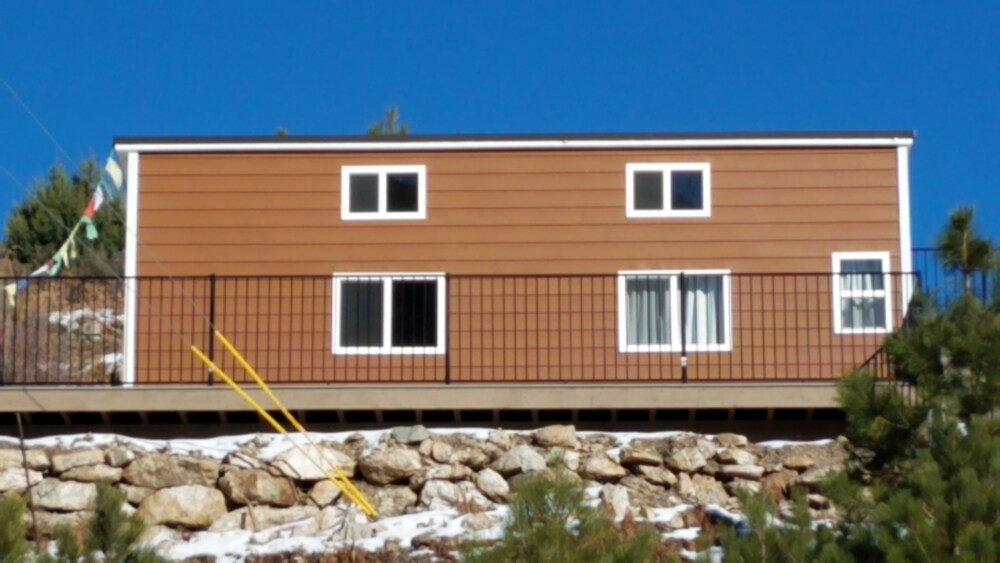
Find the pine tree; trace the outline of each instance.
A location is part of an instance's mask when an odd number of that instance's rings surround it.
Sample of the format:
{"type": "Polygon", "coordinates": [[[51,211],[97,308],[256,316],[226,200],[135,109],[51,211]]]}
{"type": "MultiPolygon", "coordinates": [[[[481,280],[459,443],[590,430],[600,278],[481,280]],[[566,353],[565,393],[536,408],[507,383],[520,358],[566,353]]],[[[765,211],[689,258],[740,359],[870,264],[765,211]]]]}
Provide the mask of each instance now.
{"type": "Polygon", "coordinates": [[[979,235],[974,219],[974,210],[969,207],[960,207],[951,213],[948,224],[939,236],[937,242],[938,248],[945,266],[960,271],[963,276],[965,294],[972,295],[972,275],[977,272],[987,272],[996,265],[995,248],[992,242],[979,235]]]}
{"type": "Polygon", "coordinates": [[[404,136],[409,134],[409,126],[400,122],[400,113],[397,105],[387,108],[383,121],[374,123],[369,128],[367,132],[368,136],[404,136]]]}
{"type": "Polygon", "coordinates": [[[462,561],[469,563],[506,563],[512,561],[527,563],[546,563],[556,561],[570,563],[624,563],[677,560],[674,556],[661,552],[659,534],[652,527],[638,527],[629,536],[606,515],[597,509],[586,505],[586,496],[582,483],[565,471],[551,469],[518,484],[509,504],[511,512],[501,540],[491,547],[475,543],[465,546],[462,561]]]}
{"type": "Polygon", "coordinates": [[[32,547],[26,538],[26,530],[22,518],[25,512],[26,505],[24,499],[18,494],[8,494],[0,500],[0,563],[16,563],[24,560],[32,547]]]}
{"type": "MultiPolygon", "coordinates": [[[[4,245],[9,258],[19,265],[20,274],[27,273],[48,261],[67,238],[69,231],[79,222],[101,176],[100,167],[93,158],[82,163],[76,173],[69,175],[59,166],[54,166],[45,181],[39,180],[24,201],[15,205],[10,213],[6,224],[4,245]]],[[[124,245],[123,200],[115,194],[105,193],[106,201],[93,220],[100,237],[94,241],[83,240],[83,233],[79,235],[84,250],[79,261],[70,272],[79,275],[120,275],[124,245]]]]}
{"type": "MultiPolygon", "coordinates": [[[[847,419],[847,434],[856,450],[846,472],[830,478],[822,488],[844,517],[831,533],[813,530],[807,513],[799,504],[790,526],[769,525],[760,500],[743,501],[754,533],[745,538],[726,532],[721,538],[727,561],[787,561],[827,557],[837,560],[846,552],[851,560],[878,562],[913,561],[1000,561],[1000,411],[1000,302],[982,303],[968,292],[943,309],[935,308],[927,298],[915,302],[909,327],[889,337],[885,349],[899,381],[889,384],[864,371],[848,375],[839,385],[839,397],[847,419]],[[909,386],[910,393],[902,393],[900,383],[909,386]],[[795,556],[775,558],[775,551],[795,556]]],[[[994,245],[988,241],[977,242],[969,211],[954,214],[940,241],[966,241],[952,246],[954,263],[966,276],[985,267],[994,245]]]]}

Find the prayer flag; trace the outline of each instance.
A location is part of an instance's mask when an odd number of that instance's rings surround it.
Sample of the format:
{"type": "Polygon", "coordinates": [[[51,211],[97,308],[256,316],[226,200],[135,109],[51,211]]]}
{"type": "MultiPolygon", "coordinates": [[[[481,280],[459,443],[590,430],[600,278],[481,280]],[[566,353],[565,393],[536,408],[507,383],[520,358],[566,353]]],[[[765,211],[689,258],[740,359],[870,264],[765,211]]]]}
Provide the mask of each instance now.
{"type": "Polygon", "coordinates": [[[84,212],[84,217],[92,220],[104,202],[104,197],[103,190],[100,184],[95,186],[93,195],[89,202],[84,212]]]}
{"type": "Polygon", "coordinates": [[[13,307],[16,305],[16,301],[17,283],[12,283],[5,286],[4,290],[7,296],[7,301],[10,306],[13,307]]]}
{"type": "Polygon", "coordinates": [[[115,190],[120,190],[122,187],[122,183],[123,179],[122,170],[115,157],[114,152],[113,151],[107,160],[105,168],[105,174],[110,181],[115,190]]]}

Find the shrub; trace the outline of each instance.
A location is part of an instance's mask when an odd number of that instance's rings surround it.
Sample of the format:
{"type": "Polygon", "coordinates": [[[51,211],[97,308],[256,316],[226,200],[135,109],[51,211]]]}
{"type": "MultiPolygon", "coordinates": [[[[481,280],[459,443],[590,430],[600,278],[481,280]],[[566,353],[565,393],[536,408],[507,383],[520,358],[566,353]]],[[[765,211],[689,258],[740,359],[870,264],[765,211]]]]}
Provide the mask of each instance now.
{"type": "Polygon", "coordinates": [[[665,552],[659,540],[659,534],[654,528],[646,526],[633,527],[626,531],[616,525],[606,514],[585,504],[586,496],[582,484],[565,471],[549,470],[538,476],[521,482],[515,489],[510,502],[511,513],[505,526],[502,538],[492,546],[474,542],[463,547],[463,561],[474,563],[497,563],[515,561],[527,563],[541,562],[595,563],[664,561],[677,559],[665,552]]]}

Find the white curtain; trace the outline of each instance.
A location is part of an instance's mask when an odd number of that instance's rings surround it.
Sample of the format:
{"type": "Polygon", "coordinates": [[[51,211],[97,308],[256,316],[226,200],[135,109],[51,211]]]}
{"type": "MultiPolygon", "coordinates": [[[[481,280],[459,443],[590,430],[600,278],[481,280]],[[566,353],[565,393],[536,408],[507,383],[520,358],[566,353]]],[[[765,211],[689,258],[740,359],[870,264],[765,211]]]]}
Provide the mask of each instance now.
{"type": "Polygon", "coordinates": [[[886,328],[885,277],[882,273],[881,260],[844,260],[841,264],[840,286],[841,294],[841,317],[842,327],[846,329],[886,328]]]}
{"type": "Polygon", "coordinates": [[[665,277],[641,276],[626,279],[627,311],[627,345],[665,345],[671,343],[670,326],[670,279],[665,277]]]}
{"type": "Polygon", "coordinates": [[[685,294],[684,299],[686,344],[690,346],[720,346],[725,344],[725,322],[723,292],[723,277],[716,275],[711,276],[695,275],[685,276],[685,294]]]}

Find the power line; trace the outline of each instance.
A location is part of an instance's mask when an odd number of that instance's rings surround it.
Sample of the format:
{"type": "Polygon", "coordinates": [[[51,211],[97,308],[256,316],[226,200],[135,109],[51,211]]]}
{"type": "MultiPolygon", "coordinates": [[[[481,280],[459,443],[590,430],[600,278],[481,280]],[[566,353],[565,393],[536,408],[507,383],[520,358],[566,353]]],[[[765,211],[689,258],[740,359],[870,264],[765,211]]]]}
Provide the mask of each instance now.
{"type": "Polygon", "coordinates": [[[67,161],[72,162],[73,159],[44,124],[23,100],[9,83],[0,75],[0,81],[14,100],[31,118],[35,123],[45,134],[59,151],[66,157],[67,161]]]}

